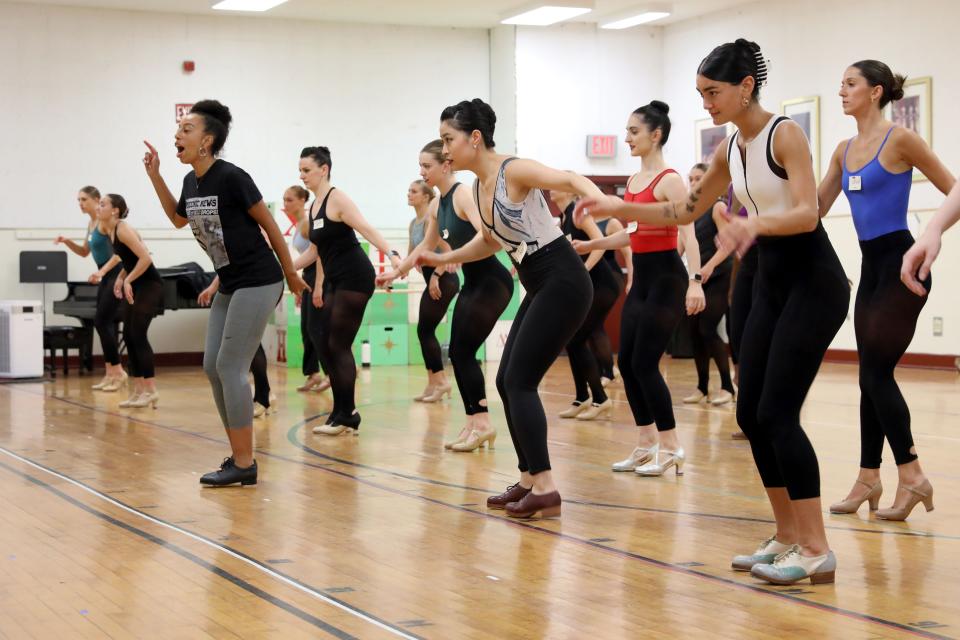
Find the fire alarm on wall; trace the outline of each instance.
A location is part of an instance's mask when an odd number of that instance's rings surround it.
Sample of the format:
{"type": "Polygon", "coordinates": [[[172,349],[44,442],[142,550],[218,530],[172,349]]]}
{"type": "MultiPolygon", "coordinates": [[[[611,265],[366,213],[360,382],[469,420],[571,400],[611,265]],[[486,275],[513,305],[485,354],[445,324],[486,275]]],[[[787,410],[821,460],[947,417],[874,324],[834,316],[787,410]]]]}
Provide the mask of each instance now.
{"type": "Polygon", "coordinates": [[[191,60],[187,60],[182,63],[182,68],[185,73],[190,73],[194,72],[195,68],[195,63],[191,60]]]}

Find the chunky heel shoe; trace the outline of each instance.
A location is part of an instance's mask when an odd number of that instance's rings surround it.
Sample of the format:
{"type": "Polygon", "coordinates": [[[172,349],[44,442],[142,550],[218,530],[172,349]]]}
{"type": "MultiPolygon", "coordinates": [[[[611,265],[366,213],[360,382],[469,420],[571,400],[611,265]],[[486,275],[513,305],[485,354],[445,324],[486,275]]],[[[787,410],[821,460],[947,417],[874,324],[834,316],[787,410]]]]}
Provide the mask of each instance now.
{"type": "Polygon", "coordinates": [[[681,447],[674,451],[670,451],[661,449],[656,453],[652,462],[636,468],[635,471],[638,475],[648,477],[657,477],[661,476],[672,467],[675,469],[676,476],[683,475],[683,467],[685,463],[685,452],[681,447]]]}
{"type": "Polygon", "coordinates": [[[111,376],[110,382],[101,388],[100,390],[106,392],[115,392],[127,385],[129,375],[125,372],[121,372],[121,375],[117,376],[111,376]]]}
{"type": "Polygon", "coordinates": [[[118,406],[124,408],[132,407],[134,402],[136,402],[142,394],[134,392],[125,400],[118,403],[118,406]]]}
{"type": "Polygon", "coordinates": [[[487,432],[481,432],[476,430],[472,430],[465,440],[454,444],[450,447],[453,451],[462,452],[470,452],[482,447],[486,442],[488,449],[493,449],[497,434],[495,428],[487,432]]]}
{"type": "Polygon", "coordinates": [[[734,571],[750,571],[755,565],[762,564],[772,564],[779,555],[786,552],[791,549],[792,545],[784,544],[777,541],[775,535],[762,542],[754,553],[750,555],[738,555],[733,558],[731,566],[734,571]]]}
{"type": "Polygon", "coordinates": [[[428,403],[433,403],[442,401],[444,395],[446,395],[448,399],[452,398],[452,386],[449,382],[444,384],[436,386],[430,395],[425,395],[421,398],[421,402],[428,403]]]}
{"type": "Polygon", "coordinates": [[[733,394],[729,391],[725,390],[722,390],[714,396],[709,399],[709,403],[713,406],[722,406],[727,404],[731,402],[734,398],[733,394]]]}
{"type": "Polygon", "coordinates": [[[579,401],[575,400],[570,407],[558,414],[560,418],[567,419],[575,418],[581,413],[585,411],[590,407],[589,399],[585,401],[579,401]]]}
{"type": "Polygon", "coordinates": [[[220,469],[203,475],[200,480],[201,485],[212,487],[223,487],[238,484],[242,486],[257,485],[257,474],[258,470],[256,460],[250,467],[242,468],[236,466],[233,456],[224,459],[220,469]]]}
{"type": "Polygon", "coordinates": [[[599,404],[593,403],[586,409],[577,414],[575,419],[586,421],[600,419],[610,419],[613,407],[613,399],[607,398],[604,402],[599,404]]]}
{"type": "Polygon", "coordinates": [[[311,391],[313,387],[320,383],[323,379],[317,374],[312,374],[306,378],[304,382],[301,386],[296,387],[296,391],[300,392],[304,392],[311,391]]]}
{"type": "Polygon", "coordinates": [[[793,545],[789,550],[777,556],[772,564],[755,564],[751,570],[752,576],[776,585],[791,585],[808,578],[812,584],[820,584],[831,583],[835,582],[836,558],[832,551],[824,555],[808,557],[802,555],[799,545],[793,545]]]}
{"type": "Polygon", "coordinates": [[[653,460],[656,456],[659,450],[659,444],[655,444],[648,448],[636,447],[632,452],[629,457],[621,461],[615,462],[611,465],[613,471],[620,472],[633,472],[639,467],[653,460]]]}
{"type": "Polygon", "coordinates": [[[433,394],[434,388],[432,385],[427,385],[422,393],[414,397],[413,400],[416,402],[422,402],[424,398],[429,396],[433,394]]]}
{"type": "Polygon", "coordinates": [[[327,435],[338,435],[349,430],[355,436],[359,435],[358,429],[361,422],[361,417],[359,413],[355,411],[349,416],[334,416],[331,422],[313,428],[313,433],[327,435]]]}
{"type": "Polygon", "coordinates": [[[560,517],[562,501],[559,492],[555,491],[547,494],[539,495],[535,494],[531,491],[517,502],[511,502],[506,505],[506,512],[509,517],[526,519],[560,517]]]}
{"type": "Polygon", "coordinates": [[[138,397],[131,401],[126,406],[133,408],[144,408],[151,405],[153,409],[156,409],[158,404],[159,396],[158,392],[154,391],[152,392],[143,392],[138,397]]]}
{"type": "Polygon", "coordinates": [[[326,390],[331,387],[331,383],[328,376],[327,378],[324,378],[308,389],[312,392],[318,393],[326,390]]]}
{"type": "Polygon", "coordinates": [[[688,396],[683,398],[682,402],[685,404],[697,404],[709,401],[708,400],[708,396],[702,392],[698,388],[695,392],[688,396]]]}
{"type": "Polygon", "coordinates": [[[100,382],[91,386],[91,389],[96,390],[101,390],[105,387],[109,385],[112,380],[112,376],[106,373],[100,382]]]}
{"type": "Polygon", "coordinates": [[[501,510],[506,508],[508,504],[520,501],[524,497],[533,489],[522,487],[519,482],[508,487],[503,493],[496,496],[492,496],[488,497],[486,503],[488,508],[501,510]]]}
{"type": "Polygon", "coordinates": [[[838,514],[851,514],[857,512],[863,502],[869,502],[869,507],[871,511],[877,511],[879,504],[879,500],[882,493],[882,487],[880,482],[871,485],[859,479],[855,482],[867,488],[867,493],[859,498],[851,498],[832,504],[829,509],[831,513],[838,514]]]}
{"type": "Polygon", "coordinates": [[[898,493],[903,490],[909,493],[907,503],[901,507],[892,507],[884,509],[880,509],[876,511],[876,516],[881,519],[895,521],[904,521],[910,514],[915,506],[922,502],[927,512],[934,511],[933,496],[933,488],[929,481],[925,479],[921,484],[915,487],[902,486],[898,487],[898,493]]]}
{"type": "Polygon", "coordinates": [[[473,431],[468,427],[463,427],[460,432],[456,440],[451,441],[444,443],[444,449],[452,449],[454,445],[464,442],[467,438],[473,431]]]}

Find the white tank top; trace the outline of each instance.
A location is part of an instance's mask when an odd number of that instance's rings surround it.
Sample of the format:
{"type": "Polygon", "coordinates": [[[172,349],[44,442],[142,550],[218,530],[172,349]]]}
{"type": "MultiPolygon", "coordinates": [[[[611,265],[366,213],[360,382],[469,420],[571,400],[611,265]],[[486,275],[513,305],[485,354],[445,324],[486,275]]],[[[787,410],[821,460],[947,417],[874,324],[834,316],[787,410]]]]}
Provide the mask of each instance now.
{"type": "Polygon", "coordinates": [[[753,140],[747,143],[742,154],[737,143],[740,133],[736,132],[730,137],[727,152],[727,159],[734,192],[738,199],[747,210],[748,215],[778,215],[792,208],[793,204],[786,170],[777,163],[773,150],[773,142],[776,129],[784,122],[790,120],[782,116],[772,116],[764,127],[753,140]]]}
{"type": "MultiPolygon", "coordinates": [[[[518,204],[508,199],[504,173],[506,166],[517,158],[509,158],[502,163],[496,180],[492,211],[492,225],[488,225],[481,214],[482,222],[516,263],[520,263],[524,257],[531,255],[562,235],[540,189],[530,189],[524,201],[518,204]]],[[[479,180],[475,184],[475,197],[479,211],[479,180]]]]}

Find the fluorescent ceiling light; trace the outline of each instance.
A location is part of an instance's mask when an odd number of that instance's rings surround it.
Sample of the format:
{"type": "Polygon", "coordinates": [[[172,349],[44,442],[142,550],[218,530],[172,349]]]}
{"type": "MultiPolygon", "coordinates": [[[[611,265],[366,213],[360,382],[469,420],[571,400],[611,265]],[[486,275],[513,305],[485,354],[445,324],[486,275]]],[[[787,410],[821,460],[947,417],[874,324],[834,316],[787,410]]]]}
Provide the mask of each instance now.
{"type": "Polygon", "coordinates": [[[261,12],[266,11],[286,2],[288,0],[222,0],[211,8],[215,10],[261,12]]]}
{"type": "Polygon", "coordinates": [[[624,29],[658,20],[671,15],[669,11],[648,11],[633,16],[614,21],[601,24],[601,28],[606,29],[624,29]]]}
{"type": "Polygon", "coordinates": [[[591,11],[590,7],[561,6],[545,5],[516,14],[501,20],[501,24],[536,26],[546,26],[570,19],[587,13],[591,11]]]}

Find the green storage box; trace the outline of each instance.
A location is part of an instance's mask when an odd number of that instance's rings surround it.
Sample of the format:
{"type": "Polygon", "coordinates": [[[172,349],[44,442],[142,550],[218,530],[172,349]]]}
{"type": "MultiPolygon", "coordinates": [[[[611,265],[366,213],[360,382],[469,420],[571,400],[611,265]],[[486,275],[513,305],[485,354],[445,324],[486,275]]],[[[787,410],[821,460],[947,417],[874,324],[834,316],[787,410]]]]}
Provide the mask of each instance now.
{"type": "Polygon", "coordinates": [[[404,365],[408,364],[409,338],[408,323],[390,325],[371,325],[361,326],[353,345],[353,350],[358,366],[362,363],[361,352],[362,341],[369,340],[371,347],[371,366],[396,365],[404,365]]]}
{"type": "Polygon", "coordinates": [[[302,337],[299,326],[288,326],[286,333],[286,347],[287,367],[299,370],[302,366],[304,350],[302,337]]]}
{"type": "MultiPolygon", "coordinates": [[[[408,363],[412,365],[425,365],[417,332],[417,324],[408,324],[408,363]]],[[[447,321],[437,325],[436,332],[437,338],[441,346],[449,344],[450,330],[450,325],[447,321]]]]}
{"type": "Polygon", "coordinates": [[[379,290],[371,296],[366,308],[363,321],[363,325],[387,325],[391,326],[401,324],[405,326],[408,322],[408,295],[406,291],[408,284],[404,282],[394,282],[394,292],[388,293],[379,290]]]}

